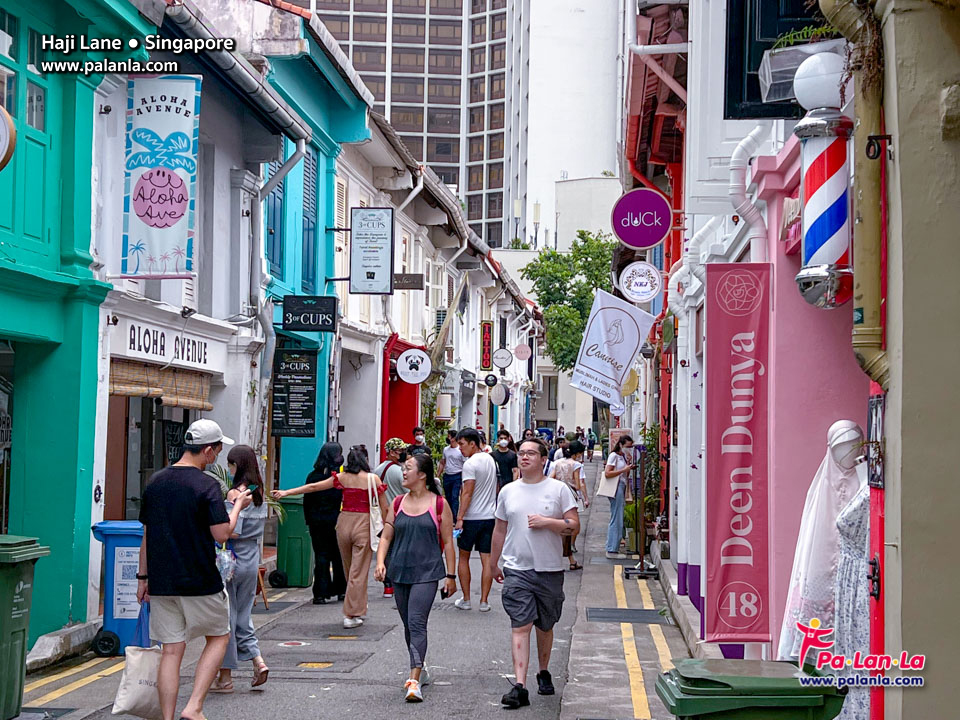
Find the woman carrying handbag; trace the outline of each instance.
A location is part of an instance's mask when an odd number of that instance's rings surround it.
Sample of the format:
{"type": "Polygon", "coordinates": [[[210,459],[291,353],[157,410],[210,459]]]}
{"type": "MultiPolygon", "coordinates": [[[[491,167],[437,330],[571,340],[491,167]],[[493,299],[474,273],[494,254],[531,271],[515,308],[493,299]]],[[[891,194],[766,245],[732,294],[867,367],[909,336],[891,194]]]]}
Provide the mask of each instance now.
{"type": "MultiPolygon", "coordinates": [[[[337,537],[347,581],[346,595],[343,607],[343,628],[354,628],[363,624],[362,616],[367,613],[367,590],[369,570],[373,555],[373,545],[380,528],[375,527],[378,520],[382,529],[382,518],[387,515],[386,488],[378,476],[370,472],[367,450],[364,445],[356,445],[350,449],[343,472],[313,485],[319,491],[336,488],[343,492],[342,508],[337,523],[337,537]]],[[[276,490],[272,495],[278,499],[288,495],[289,491],[276,490]]]]}
{"type": "Polygon", "coordinates": [[[606,556],[616,558],[624,532],[624,521],[623,516],[627,487],[627,478],[636,466],[634,460],[633,439],[629,436],[622,436],[617,442],[606,461],[603,476],[596,495],[608,497],[610,501],[610,517],[606,545],[606,556]]]}

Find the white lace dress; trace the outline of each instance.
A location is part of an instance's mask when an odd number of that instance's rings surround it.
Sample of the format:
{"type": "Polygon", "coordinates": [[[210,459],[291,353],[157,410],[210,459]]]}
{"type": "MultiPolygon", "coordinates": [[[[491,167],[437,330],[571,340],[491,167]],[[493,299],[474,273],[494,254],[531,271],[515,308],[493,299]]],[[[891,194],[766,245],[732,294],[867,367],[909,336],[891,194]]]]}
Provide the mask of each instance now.
{"type": "MultiPolygon", "coordinates": [[[[851,657],[858,651],[864,654],[869,653],[869,599],[868,562],[869,552],[870,488],[865,483],[837,518],[840,546],[835,599],[835,644],[833,652],[851,657]]],[[[838,720],[869,720],[869,688],[850,688],[838,720]]],[[[850,670],[859,674],[865,671],[850,670]]]]}

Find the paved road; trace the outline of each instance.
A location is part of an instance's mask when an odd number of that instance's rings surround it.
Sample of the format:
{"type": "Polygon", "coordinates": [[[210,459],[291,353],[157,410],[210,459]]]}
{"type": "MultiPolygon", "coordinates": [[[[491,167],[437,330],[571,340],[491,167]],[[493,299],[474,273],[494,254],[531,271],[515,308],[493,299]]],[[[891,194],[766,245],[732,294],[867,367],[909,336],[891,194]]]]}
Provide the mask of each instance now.
{"type": "MultiPolygon", "coordinates": [[[[392,600],[380,597],[381,586],[371,580],[368,621],[359,629],[343,630],[339,605],[315,606],[309,603],[309,589],[271,590],[271,612],[255,614],[262,652],[272,672],[262,691],[249,689],[250,666],[238,673],[234,695],[210,695],[205,711],[210,720],[262,720],[327,717],[383,718],[398,715],[429,719],[503,717],[499,699],[510,687],[512,668],[509,656],[509,622],[500,603],[500,585],[493,585],[490,613],[464,612],[438,597],[431,616],[428,660],[435,682],[424,689],[425,704],[408,706],[402,700],[408,664],[402,628],[392,600]],[[304,645],[283,645],[295,641],[304,645]]],[[[588,619],[588,608],[660,609],[666,604],[656,581],[618,580],[621,566],[631,566],[635,560],[606,560],[603,546],[608,515],[607,504],[602,497],[586,516],[586,531],[577,544],[585,550],[584,571],[566,574],[564,615],[557,627],[552,669],[558,694],[550,699],[532,694],[533,707],[523,714],[539,719],[614,718],[670,718],[652,690],[657,674],[669,665],[669,657],[687,654],[678,630],[670,624],[604,622],[588,619]]],[[[23,720],[35,720],[61,715],[62,720],[108,719],[122,668],[122,658],[101,660],[89,655],[28,677],[23,720]]],[[[186,651],[180,707],[188,696],[200,644],[195,642],[186,651]]],[[[478,605],[479,560],[474,560],[474,606],[478,605]]]]}

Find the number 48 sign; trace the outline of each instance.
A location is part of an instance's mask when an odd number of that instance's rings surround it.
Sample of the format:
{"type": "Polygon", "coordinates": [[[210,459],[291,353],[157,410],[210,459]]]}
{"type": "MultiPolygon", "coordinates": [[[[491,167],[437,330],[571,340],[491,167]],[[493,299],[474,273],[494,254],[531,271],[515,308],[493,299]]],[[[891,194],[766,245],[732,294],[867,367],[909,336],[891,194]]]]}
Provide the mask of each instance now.
{"type": "Polygon", "coordinates": [[[717,599],[718,604],[717,613],[724,624],[736,629],[747,629],[754,624],[762,609],[762,601],[756,589],[749,583],[737,581],[729,583],[722,588],[717,599]]]}

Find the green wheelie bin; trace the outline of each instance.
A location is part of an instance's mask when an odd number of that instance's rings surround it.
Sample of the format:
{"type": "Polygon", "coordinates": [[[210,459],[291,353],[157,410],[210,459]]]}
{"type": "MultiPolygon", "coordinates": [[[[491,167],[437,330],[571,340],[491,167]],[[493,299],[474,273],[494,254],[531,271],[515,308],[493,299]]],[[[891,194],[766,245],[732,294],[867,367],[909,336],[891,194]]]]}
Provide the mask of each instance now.
{"type": "Polygon", "coordinates": [[[49,547],[38,545],[36,538],[0,534],[0,666],[6,670],[0,677],[0,720],[10,720],[20,714],[23,695],[28,637],[29,614],[31,606],[35,563],[38,558],[51,554],[49,547]]]}
{"type": "Polygon", "coordinates": [[[270,573],[268,580],[273,587],[308,587],[312,585],[314,573],[314,560],[311,540],[304,512],[302,496],[291,496],[280,500],[286,515],[285,520],[278,527],[277,550],[277,569],[270,573]]]}
{"type": "Polygon", "coordinates": [[[832,720],[840,713],[847,689],[830,686],[804,686],[799,679],[811,673],[799,673],[796,666],[788,662],[716,659],[683,659],[675,661],[675,668],[658,676],[656,691],[668,710],[682,720],[832,720]]]}

